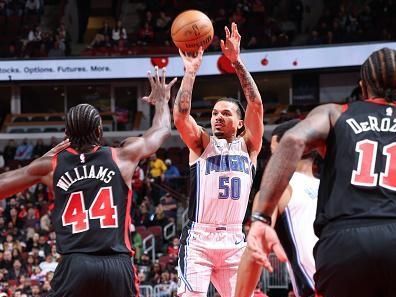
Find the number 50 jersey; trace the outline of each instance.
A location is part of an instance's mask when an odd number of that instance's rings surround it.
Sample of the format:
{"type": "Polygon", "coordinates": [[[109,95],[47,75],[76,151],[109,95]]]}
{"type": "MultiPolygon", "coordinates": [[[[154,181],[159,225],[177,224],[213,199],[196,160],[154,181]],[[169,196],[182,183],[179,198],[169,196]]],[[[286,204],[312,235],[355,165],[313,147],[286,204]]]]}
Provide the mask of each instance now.
{"type": "Polygon", "coordinates": [[[127,186],[113,158],[115,151],[108,147],[98,147],[93,152],[81,154],[70,148],[59,153],[53,160],[54,173],[53,178],[53,184],[55,196],[55,205],[52,215],[52,220],[56,235],[57,251],[61,254],[76,253],[94,253],[101,254],[124,253],[132,253],[131,248],[129,234],[131,198],[131,192],[127,186]]]}
{"type": "Polygon", "coordinates": [[[194,222],[206,224],[224,225],[231,224],[242,224],[245,214],[248,202],[255,170],[249,155],[246,144],[243,138],[239,137],[229,144],[225,139],[219,139],[212,136],[209,143],[203,153],[194,163],[190,164],[190,178],[191,188],[189,207],[189,219],[194,222]]]}

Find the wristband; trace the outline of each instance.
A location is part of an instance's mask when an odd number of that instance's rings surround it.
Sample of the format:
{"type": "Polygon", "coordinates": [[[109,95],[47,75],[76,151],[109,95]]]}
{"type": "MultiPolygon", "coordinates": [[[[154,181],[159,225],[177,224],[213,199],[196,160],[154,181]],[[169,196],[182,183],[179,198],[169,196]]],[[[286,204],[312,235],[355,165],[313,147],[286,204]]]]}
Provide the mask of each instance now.
{"type": "Polygon", "coordinates": [[[271,226],[272,222],[272,220],[271,216],[269,216],[263,213],[257,212],[253,212],[251,216],[251,220],[252,222],[259,221],[270,226],[271,226]]]}

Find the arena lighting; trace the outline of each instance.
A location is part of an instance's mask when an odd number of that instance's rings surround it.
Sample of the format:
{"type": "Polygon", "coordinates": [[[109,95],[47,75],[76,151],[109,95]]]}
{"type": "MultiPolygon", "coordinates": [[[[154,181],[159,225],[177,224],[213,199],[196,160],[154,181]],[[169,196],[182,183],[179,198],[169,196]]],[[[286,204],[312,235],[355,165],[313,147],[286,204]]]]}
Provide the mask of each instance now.
{"type": "MultiPolygon", "coordinates": [[[[153,70],[155,59],[148,57],[126,57],[124,58],[90,58],[42,60],[6,60],[0,61],[0,81],[54,80],[114,79],[146,78],[146,70],[153,70]]],[[[244,51],[241,55],[244,62],[250,72],[294,71],[295,70],[336,68],[349,67],[356,67],[362,64],[367,57],[374,51],[386,47],[396,49],[396,42],[359,44],[336,46],[330,46],[295,48],[254,51],[244,51]],[[268,61],[262,63],[263,58],[268,61]]],[[[220,71],[218,62],[222,56],[217,53],[204,53],[203,62],[198,75],[219,75],[230,70],[227,66],[220,71]]],[[[181,58],[177,55],[169,57],[166,64],[168,77],[182,76],[184,69],[181,58]]]]}

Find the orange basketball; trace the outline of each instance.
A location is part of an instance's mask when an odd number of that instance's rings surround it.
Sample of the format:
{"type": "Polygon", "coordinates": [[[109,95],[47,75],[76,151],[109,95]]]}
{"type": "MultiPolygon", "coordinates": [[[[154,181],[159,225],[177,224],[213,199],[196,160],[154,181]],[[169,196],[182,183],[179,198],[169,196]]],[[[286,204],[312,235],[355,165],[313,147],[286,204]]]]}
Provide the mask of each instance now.
{"type": "Polygon", "coordinates": [[[203,13],[197,10],[187,10],[178,15],[174,20],[172,24],[171,31],[171,36],[173,41],[178,48],[185,52],[194,52],[198,51],[199,47],[201,46],[205,49],[211,44],[213,37],[214,32],[212,23],[210,19],[203,13]]]}

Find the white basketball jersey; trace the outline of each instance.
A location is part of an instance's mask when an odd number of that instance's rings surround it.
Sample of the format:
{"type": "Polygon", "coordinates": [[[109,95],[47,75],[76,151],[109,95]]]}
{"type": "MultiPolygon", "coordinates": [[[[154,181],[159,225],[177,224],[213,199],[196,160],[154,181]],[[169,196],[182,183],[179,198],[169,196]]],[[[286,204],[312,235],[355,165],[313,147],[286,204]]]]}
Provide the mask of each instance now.
{"type": "Polygon", "coordinates": [[[255,169],[250,158],[244,138],[239,137],[229,144],[225,139],[219,139],[212,136],[208,145],[202,154],[194,163],[190,164],[191,194],[189,208],[189,219],[197,223],[223,225],[232,224],[242,224],[245,215],[255,169]]]}
{"type": "Polygon", "coordinates": [[[313,228],[313,224],[316,214],[318,189],[320,180],[295,171],[289,183],[292,189],[292,196],[280,219],[280,223],[281,227],[277,226],[278,233],[289,259],[288,268],[294,290],[296,296],[308,296],[307,292],[314,292],[314,287],[313,276],[315,272],[315,264],[313,256],[313,249],[318,239],[314,233],[313,228]],[[279,228],[283,228],[281,232],[279,228]]]}

